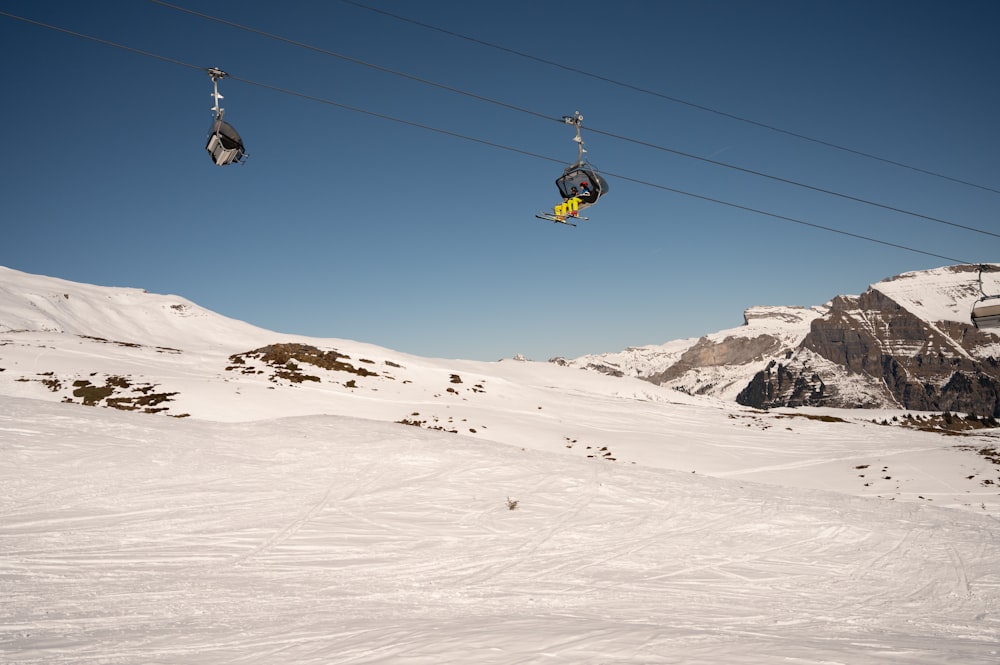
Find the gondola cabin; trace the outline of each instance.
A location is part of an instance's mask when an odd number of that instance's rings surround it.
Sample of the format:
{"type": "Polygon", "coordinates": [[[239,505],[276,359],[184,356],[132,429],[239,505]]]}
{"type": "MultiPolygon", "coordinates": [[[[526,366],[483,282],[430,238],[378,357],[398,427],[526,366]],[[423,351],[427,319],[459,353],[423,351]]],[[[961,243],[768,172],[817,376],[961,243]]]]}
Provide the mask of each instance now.
{"type": "Polygon", "coordinates": [[[206,145],[206,149],[215,165],[222,166],[235,163],[242,163],[247,157],[242,139],[237,131],[227,122],[223,120],[224,110],[220,105],[220,100],[224,98],[218,91],[218,81],[228,76],[225,72],[217,68],[211,68],[207,71],[213,82],[213,91],[211,95],[215,102],[212,110],[215,115],[206,145]]]}
{"type": "Polygon", "coordinates": [[[567,199],[575,195],[580,199],[580,209],[592,205],[609,190],[607,183],[590,165],[579,163],[567,168],[561,177],[555,181],[562,197],[567,199]],[[575,187],[576,193],[572,193],[575,187]]]}
{"type": "Polygon", "coordinates": [[[988,297],[980,299],[974,304],[971,316],[972,321],[976,328],[983,329],[993,329],[1000,328],[1000,296],[996,297],[988,297]]]}
{"type": "Polygon", "coordinates": [[[213,123],[206,146],[206,150],[215,164],[221,166],[236,163],[242,163],[246,158],[245,148],[239,133],[219,115],[213,123]]]}

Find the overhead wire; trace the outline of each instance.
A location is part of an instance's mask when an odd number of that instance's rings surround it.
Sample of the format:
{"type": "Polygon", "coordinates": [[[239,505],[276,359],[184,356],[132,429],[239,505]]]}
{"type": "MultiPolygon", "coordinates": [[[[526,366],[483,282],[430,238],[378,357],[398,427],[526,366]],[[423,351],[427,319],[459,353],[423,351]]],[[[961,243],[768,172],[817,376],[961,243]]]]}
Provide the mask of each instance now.
{"type": "Polygon", "coordinates": [[[201,12],[166,2],[162,0],[149,0],[151,2],[176,11],[192,15],[284,43],[333,57],[427,85],[527,114],[547,120],[554,120],[551,116],[518,106],[470,92],[444,84],[372,63],[327,49],[306,43],[201,12]]]}
{"type": "Polygon", "coordinates": [[[602,171],[603,174],[627,181],[675,193],[689,197],[722,205],[736,209],[754,213],[797,224],[879,244],[909,251],[959,264],[970,264],[970,262],[910,247],[904,245],[834,228],[779,214],[761,210],[743,205],[658,184],[615,173],[602,171]]]}
{"type": "MultiPolygon", "coordinates": [[[[978,263],[947,256],[803,220],[730,202],[724,200],[671,187],[620,174],[603,171],[605,175],[642,185],[764,216],[923,255],[958,264],[974,264],[978,263]]],[[[324,98],[237,76],[227,73],[227,78],[272,91],[333,106],[414,127],[539,159],[562,164],[563,160],[525,150],[412,121],[363,109],[324,98]]],[[[207,72],[207,68],[93,36],[23,17],[1,10],[0,15],[13,19],[99,43],[187,68],[207,72]]]]}
{"type": "MultiPolygon", "coordinates": [[[[291,45],[309,50],[410,80],[549,121],[557,120],[551,116],[516,105],[376,64],[367,61],[239,23],[173,4],[164,0],[149,0],[154,4],[291,45]]],[[[1000,238],[1000,233],[990,231],[889,205],[786,178],[708,158],[650,142],[587,126],[588,132],[627,142],[755,176],[854,202],[859,203],[984,235],[1000,238]]],[[[356,3],[346,0],[350,5],[356,3]]]]}
{"type": "Polygon", "coordinates": [[[1000,238],[1000,234],[900,208],[796,181],[786,178],[731,164],[721,162],[712,159],[635,139],[588,127],[589,132],[641,145],[696,160],[715,165],[723,166],[727,168],[832,196],[868,205],[922,219],[994,237],[1000,238]]]}
{"type": "Polygon", "coordinates": [[[134,53],[178,65],[199,70],[204,70],[205,68],[194,65],[129,46],[120,44],[100,38],[53,25],[48,24],[28,18],[15,15],[0,9],[0,14],[20,21],[67,34],[128,51],[134,53]]]}
{"type": "Polygon", "coordinates": [[[751,119],[734,113],[724,111],[701,104],[601,75],[560,62],[547,59],[420,21],[384,10],[376,8],[354,0],[340,0],[345,4],[351,5],[378,14],[490,48],[607,83],[744,123],[851,154],[978,189],[1000,194],[1000,189],[983,185],[862,151],[751,119]]]}

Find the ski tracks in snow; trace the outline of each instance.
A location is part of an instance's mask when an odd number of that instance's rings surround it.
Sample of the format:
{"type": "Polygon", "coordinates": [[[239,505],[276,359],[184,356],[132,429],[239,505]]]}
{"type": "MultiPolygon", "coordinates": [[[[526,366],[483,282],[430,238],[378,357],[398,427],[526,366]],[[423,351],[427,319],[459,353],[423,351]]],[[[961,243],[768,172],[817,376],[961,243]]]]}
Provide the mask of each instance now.
{"type": "MultiPolygon", "coordinates": [[[[409,427],[316,417],[226,427],[171,421],[169,440],[160,437],[155,422],[105,414],[99,422],[141,423],[118,439],[112,426],[78,441],[79,422],[68,422],[64,435],[17,449],[0,473],[4,488],[0,590],[6,617],[0,637],[0,659],[20,665],[135,663],[185,664],[410,665],[450,662],[504,665],[532,662],[572,665],[804,662],[896,663],[984,665],[995,662],[1000,594],[995,520],[965,512],[549,454],[409,427]]],[[[24,417],[19,429],[43,428],[24,417]]]]}
{"type": "Polygon", "coordinates": [[[229,565],[240,566],[255,558],[262,556],[289,540],[305,526],[314,520],[333,505],[341,504],[369,487],[376,485],[392,462],[373,463],[367,465],[361,475],[365,479],[363,483],[348,486],[345,490],[342,486],[344,482],[330,469],[330,482],[322,492],[322,496],[316,501],[310,500],[305,503],[303,512],[271,535],[266,540],[247,552],[236,557],[229,565]]]}

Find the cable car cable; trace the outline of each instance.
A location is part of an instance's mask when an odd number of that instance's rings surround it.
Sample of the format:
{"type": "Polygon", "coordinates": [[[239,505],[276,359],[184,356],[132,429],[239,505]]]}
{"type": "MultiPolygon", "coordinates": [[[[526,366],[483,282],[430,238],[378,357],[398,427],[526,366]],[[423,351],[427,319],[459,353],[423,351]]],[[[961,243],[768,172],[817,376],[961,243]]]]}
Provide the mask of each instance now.
{"type": "Polygon", "coordinates": [[[514,55],[568,71],[597,80],[707,112],[837,150],[971,187],[999,194],[999,189],[975,183],[840,145],[829,141],[812,137],[738,115],[672,96],[588,71],[536,56],[507,47],[482,40],[363,4],[354,0],[340,0],[344,3],[405,22],[514,55]]]}
{"type": "Polygon", "coordinates": [[[955,264],[973,264],[975,263],[917,249],[900,244],[882,240],[859,234],[818,224],[779,214],[761,210],[711,197],[682,190],[642,180],[619,174],[603,171],[604,174],[619,179],[679,194],[685,196],[722,205],[736,209],[754,213],[797,224],[875,243],[924,255],[945,260],[955,264]]]}
{"type": "Polygon", "coordinates": [[[474,137],[389,115],[364,109],[323,98],[252,80],[229,74],[229,79],[276,92],[305,99],[386,120],[458,138],[496,148],[558,163],[563,163],[563,160],[546,156],[540,154],[474,137]]]}
{"type": "MultiPolygon", "coordinates": [[[[605,172],[606,174],[619,179],[761,215],[891,247],[940,259],[957,264],[973,264],[977,263],[933,253],[899,244],[870,237],[738,204],[619,174],[605,172]]],[[[317,102],[446,135],[532,157],[562,164],[563,160],[462,134],[344,104],[323,98],[228,74],[226,78],[273,91],[317,102]]],[[[114,42],[22,17],[0,10],[0,15],[96,42],[188,68],[203,71],[209,69],[114,42]]]]}
{"type": "MultiPolygon", "coordinates": [[[[547,120],[555,120],[550,116],[515,105],[372,63],[255,28],[172,4],[163,0],[149,0],[155,4],[258,35],[364,66],[404,78],[547,120]]],[[[855,202],[989,236],[1000,238],[1000,234],[970,226],[880,203],[816,186],[707,158],[649,142],[594,128],[588,126],[588,131],[624,141],[741,172],[855,202]]],[[[350,0],[342,0],[351,4],[350,0]]]]}
{"type": "Polygon", "coordinates": [[[169,3],[162,0],[149,0],[154,4],[229,26],[238,29],[319,53],[371,68],[397,76],[459,94],[547,120],[555,120],[551,116],[518,106],[490,98],[386,67],[378,65],[359,59],[272,33],[169,3]]]}
{"type": "Polygon", "coordinates": [[[96,42],[128,51],[141,55],[178,65],[203,71],[207,68],[201,67],[167,57],[93,36],[19,16],[0,10],[0,15],[38,26],[96,42]]]}
{"type": "Polygon", "coordinates": [[[765,173],[748,168],[722,162],[682,151],[588,127],[588,131],[659,150],[711,164],[720,166],[825,194],[903,214],[938,223],[947,225],[982,234],[1000,238],[1000,234],[977,228],[960,224],[943,219],[914,212],[850,195],[841,193],[816,186],[765,173]]]}

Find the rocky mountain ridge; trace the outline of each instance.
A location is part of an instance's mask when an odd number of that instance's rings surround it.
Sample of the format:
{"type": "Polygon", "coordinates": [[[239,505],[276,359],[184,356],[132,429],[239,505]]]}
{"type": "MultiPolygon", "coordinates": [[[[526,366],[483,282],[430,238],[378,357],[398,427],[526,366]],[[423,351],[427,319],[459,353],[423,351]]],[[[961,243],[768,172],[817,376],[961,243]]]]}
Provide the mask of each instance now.
{"type": "Polygon", "coordinates": [[[663,345],[629,348],[622,352],[585,356],[574,360],[554,359],[557,363],[620,376],[627,375],[692,394],[711,395],[756,408],[819,406],[846,408],[894,408],[961,412],[994,417],[1000,416],[1000,331],[978,330],[968,317],[973,304],[980,296],[976,265],[956,265],[931,270],[906,273],[873,284],[860,296],[838,296],[820,307],[752,307],[745,311],[743,326],[692,340],[673,341],[663,345]]]}

